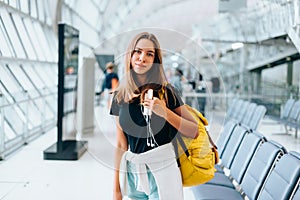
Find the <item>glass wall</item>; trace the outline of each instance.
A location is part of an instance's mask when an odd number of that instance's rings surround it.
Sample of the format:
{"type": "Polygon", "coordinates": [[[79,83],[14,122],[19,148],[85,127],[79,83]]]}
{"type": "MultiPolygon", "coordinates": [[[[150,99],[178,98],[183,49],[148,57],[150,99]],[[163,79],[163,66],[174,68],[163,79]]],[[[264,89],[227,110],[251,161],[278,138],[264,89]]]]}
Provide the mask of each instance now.
{"type": "Polygon", "coordinates": [[[100,31],[103,31],[103,16],[108,6],[108,0],[94,0],[80,1],[66,0],[62,1],[54,0],[49,1],[31,0],[0,0],[0,72],[1,76],[0,85],[0,121],[0,159],[15,149],[28,142],[37,135],[56,125],[57,107],[57,95],[58,73],[57,65],[58,59],[58,53],[57,24],[61,22],[71,25],[80,31],[79,64],[80,68],[82,64],[82,58],[91,55],[100,42],[100,31]]]}
{"type": "Polygon", "coordinates": [[[57,99],[57,37],[52,28],[52,22],[47,1],[29,0],[13,0],[8,1],[0,1],[0,72],[1,76],[0,83],[0,121],[0,159],[2,159],[14,150],[29,142],[36,137],[56,125],[57,99]]]}

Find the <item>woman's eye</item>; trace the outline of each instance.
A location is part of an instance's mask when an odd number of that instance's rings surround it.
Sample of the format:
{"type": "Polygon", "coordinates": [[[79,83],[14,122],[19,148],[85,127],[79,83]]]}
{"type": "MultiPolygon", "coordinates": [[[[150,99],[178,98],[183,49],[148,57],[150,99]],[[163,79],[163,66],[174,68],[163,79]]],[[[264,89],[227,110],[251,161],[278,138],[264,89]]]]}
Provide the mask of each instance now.
{"type": "Polygon", "coordinates": [[[134,54],[135,53],[141,54],[141,51],[139,50],[134,50],[134,54]]]}
{"type": "Polygon", "coordinates": [[[147,56],[152,57],[155,55],[151,53],[148,53],[147,56]]]}

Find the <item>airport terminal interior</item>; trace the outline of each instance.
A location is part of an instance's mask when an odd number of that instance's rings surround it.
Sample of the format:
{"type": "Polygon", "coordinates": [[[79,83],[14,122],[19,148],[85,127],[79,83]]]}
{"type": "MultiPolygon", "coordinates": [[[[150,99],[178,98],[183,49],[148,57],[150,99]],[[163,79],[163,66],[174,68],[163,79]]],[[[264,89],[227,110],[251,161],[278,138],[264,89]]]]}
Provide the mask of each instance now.
{"type": "Polygon", "coordinates": [[[130,40],[141,31],[155,34],[160,42],[167,81],[176,88],[179,80],[181,97],[185,103],[200,111],[208,120],[207,128],[218,147],[220,161],[216,166],[215,177],[208,183],[183,188],[184,200],[218,199],[231,200],[239,199],[262,200],[300,200],[300,194],[300,30],[300,0],[50,0],[0,0],[0,200],[53,200],[104,200],[113,199],[114,159],[116,147],[116,118],[110,114],[110,95],[103,87],[108,63],[112,62],[120,84],[125,77],[125,57],[130,40]]]}

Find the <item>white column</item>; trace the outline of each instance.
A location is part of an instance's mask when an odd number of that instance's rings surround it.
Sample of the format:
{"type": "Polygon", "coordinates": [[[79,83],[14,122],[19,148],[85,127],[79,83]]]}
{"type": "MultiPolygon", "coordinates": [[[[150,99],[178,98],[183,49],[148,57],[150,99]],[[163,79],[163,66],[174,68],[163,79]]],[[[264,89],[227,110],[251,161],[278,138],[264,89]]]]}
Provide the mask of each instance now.
{"type": "Polygon", "coordinates": [[[83,58],[83,65],[79,71],[78,78],[78,91],[77,114],[77,128],[78,132],[77,139],[82,137],[81,136],[89,133],[93,133],[95,125],[94,124],[94,107],[95,87],[95,83],[94,77],[95,77],[94,73],[95,69],[95,58],[90,58],[85,57],[87,58],[83,58]]]}

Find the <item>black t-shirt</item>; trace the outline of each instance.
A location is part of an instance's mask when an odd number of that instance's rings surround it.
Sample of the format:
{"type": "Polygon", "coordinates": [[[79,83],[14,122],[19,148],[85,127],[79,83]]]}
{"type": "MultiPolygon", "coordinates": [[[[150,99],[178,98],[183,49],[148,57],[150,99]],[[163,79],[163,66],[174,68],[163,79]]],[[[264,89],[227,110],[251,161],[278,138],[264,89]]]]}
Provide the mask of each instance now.
{"type": "MultiPolygon", "coordinates": [[[[124,103],[118,104],[114,97],[112,103],[110,114],[112,115],[119,116],[120,124],[124,132],[128,142],[130,150],[134,153],[143,153],[156,147],[147,146],[147,124],[145,119],[142,113],[142,109],[140,103],[140,99],[136,98],[129,103],[124,103]]],[[[155,139],[159,146],[169,143],[174,138],[178,131],[164,119],[158,116],[154,113],[152,113],[151,118],[151,126],[155,139]]],[[[178,93],[174,91],[175,99],[170,89],[168,87],[167,91],[168,99],[168,107],[172,110],[184,104],[178,93]]],[[[158,92],[154,91],[154,96],[158,97],[158,92]]]]}

